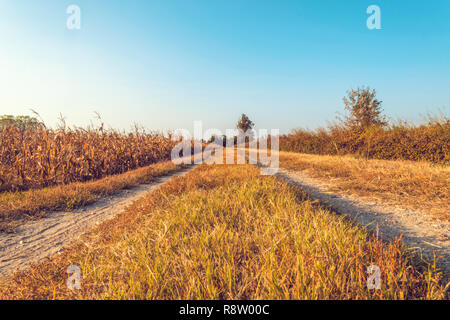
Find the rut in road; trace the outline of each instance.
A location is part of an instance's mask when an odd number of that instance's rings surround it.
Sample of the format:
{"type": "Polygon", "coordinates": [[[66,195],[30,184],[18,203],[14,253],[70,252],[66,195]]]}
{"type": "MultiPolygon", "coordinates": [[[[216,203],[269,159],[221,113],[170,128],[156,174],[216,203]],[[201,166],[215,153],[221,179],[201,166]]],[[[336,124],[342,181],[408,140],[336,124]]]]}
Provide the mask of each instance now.
{"type": "Polygon", "coordinates": [[[70,211],[53,212],[43,219],[28,222],[18,228],[17,232],[13,234],[0,233],[0,277],[9,275],[16,270],[22,270],[34,263],[38,262],[59,252],[68,244],[73,240],[81,236],[88,228],[112,218],[119,214],[128,206],[138,199],[142,197],[147,193],[166,183],[174,177],[181,176],[192,170],[195,166],[191,166],[168,175],[156,178],[155,182],[148,184],[144,184],[128,190],[123,191],[115,195],[103,198],[92,204],[76,210],[70,211]]]}

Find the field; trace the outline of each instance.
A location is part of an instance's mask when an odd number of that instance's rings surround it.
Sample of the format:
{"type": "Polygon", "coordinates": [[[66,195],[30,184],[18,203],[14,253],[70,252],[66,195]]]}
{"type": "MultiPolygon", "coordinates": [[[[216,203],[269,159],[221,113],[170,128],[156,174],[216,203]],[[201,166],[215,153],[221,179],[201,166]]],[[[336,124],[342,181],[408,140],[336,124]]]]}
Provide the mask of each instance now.
{"type": "Polygon", "coordinates": [[[257,167],[246,165],[223,166],[215,165],[210,166],[202,165],[184,177],[175,179],[137,202],[123,214],[99,227],[93,229],[63,253],[24,272],[17,273],[0,290],[0,297],[18,299],[295,299],[440,299],[445,297],[441,275],[433,265],[422,261],[399,242],[386,243],[368,233],[343,216],[339,216],[310,199],[306,193],[275,177],[261,177],[257,167]],[[80,291],[68,290],[65,284],[66,268],[71,264],[78,264],[83,272],[83,285],[80,291]],[[382,286],[380,290],[369,290],[366,285],[367,267],[373,264],[381,267],[382,286]]]}
{"type": "MultiPolygon", "coordinates": [[[[386,1],[211,1],[57,1],[0,1],[0,70],[0,301],[35,300],[112,300],[112,309],[123,300],[136,300],[131,308],[118,306],[129,313],[142,305],[146,316],[161,312],[167,319],[237,318],[282,318],[281,313],[302,316],[308,306],[314,314],[344,305],[378,304],[367,310],[388,315],[379,301],[433,300],[433,307],[421,310],[436,313],[435,305],[447,306],[450,299],[450,58],[450,1],[386,1]]],[[[13,316],[23,309],[14,307],[13,316]]]]}
{"type": "MultiPolygon", "coordinates": [[[[248,164],[240,165],[199,165],[182,177],[173,178],[135,202],[122,212],[114,212],[113,218],[86,229],[82,237],[62,243],[59,252],[33,262],[32,257],[9,257],[0,255],[0,272],[10,274],[0,280],[0,299],[326,299],[448,299],[447,238],[438,239],[439,250],[428,255],[406,245],[399,231],[388,241],[369,228],[333,208],[329,203],[313,197],[311,192],[279,176],[261,176],[259,166],[248,164]],[[67,267],[76,264],[82,271],[82,285],[79,291],[67,287],[67,267]],[[380,288],[368,288],[369,266],[377,266],[381,271],[380,288]],[[28,267],[9,273],[5,260],[31,261],[28,267]]],[[[53,211],[62,211],[73,216],[72,223],[76,224],[77,209],[90,211],[90,205],[109,197],[113,199],[142,184],[152,185],[158,179],[190,166],[176,165],[167,160],[174,142],[158,135],[137,132],[128,135],[98,130],[68,130],[60,132],[40,128],[38,140],[27,130],[23,138],[31,147],[11,140],[10,146],[2,145],[3,158],[16,160],[2,163],[3,170],[9,170],[3,186],[9,186],[0,195],[0,243],[6,244],[28,238],[37,239],[26,246],[39,248],[45,241],[39,234],[21,235],[21,227],[32,221],[43,230],[48,229],[46,219],[53,211]],[[70,171],[58,164],[67,158],[70,171]],[[29,159],[45,159],[45,166],[29,159]],[[108,156],[115,150],[122,150],[114,157],[108,156]],[[81,141],[90,138],[86,148],[81,141]],[[72,169],[70,161],[79,161],[72,169]],[[41,135],[51,136],[46,141],[41,135]]],[[[407,208],[436,221],[445,228],[449,221],[448,201],[450,172],[447,165],[413,161],[371,160],[355,156],[318,155],[279,152],[281,170],[301,174],[329,184],[332,192],[354,195],[363,200],[407,208]]],[[[9,129],[2,131],[3,138],[19,132],[9,129]]]]}

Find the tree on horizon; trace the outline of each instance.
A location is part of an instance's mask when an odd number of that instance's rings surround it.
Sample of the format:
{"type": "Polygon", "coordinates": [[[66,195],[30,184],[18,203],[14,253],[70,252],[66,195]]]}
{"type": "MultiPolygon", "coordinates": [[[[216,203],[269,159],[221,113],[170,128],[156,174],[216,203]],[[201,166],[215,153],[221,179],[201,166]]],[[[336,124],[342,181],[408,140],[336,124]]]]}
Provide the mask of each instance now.
{"type": "Polygon", "coordinates": [[[240,119],[237,124],[237,128],[243,131],[244,133],[248,131],[249,130],[253,129],[254,125],[254,123],[249,119],[247,115],[243,114],[242,114],[240,119]]]}
{"type": "Polygon", "coordinates": [[[345,109],[350,113],[344,120],[344,124],[351,129],[364,129],[376,126],[383,126],[387,124],[386,118],[382,114],[383,111],[381,106],[382,102],[376,98],[376,90],[369,87],[363,88],[351,89],[343,99],[345,105],[345,109]]]}
{"type": "Polygon", "coordinates": [[[22,116],[4,115],[0,115],[0,130],[4,129],[4,128],[9,126],[13,126],[17,127],[21,129],[25,129],[30,128],[35,129],[45,127],[44,123],[40,121],[36,118],[28,116],[22,116]]]}

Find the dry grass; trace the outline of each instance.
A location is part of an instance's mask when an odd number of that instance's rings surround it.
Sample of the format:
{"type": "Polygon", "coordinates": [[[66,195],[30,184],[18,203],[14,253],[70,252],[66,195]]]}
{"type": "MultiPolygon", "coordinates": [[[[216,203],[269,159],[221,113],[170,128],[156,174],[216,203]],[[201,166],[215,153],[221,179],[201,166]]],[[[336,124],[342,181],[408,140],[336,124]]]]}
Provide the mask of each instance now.
{"type": "Polygon", "coordinates": [[[7,232],[13,232],[18,225],[22,223],[27,219],[34,219],[42,217],[46,211],[65,210],[69,210],[89,204],[106,195],[111,195],[124,189],[129,188],[145,183],[149,183],[158,177],[181,168],[175,165],[170,161],[166,161],[117,175],[111,176],[94,181],[84,182],[78,182],[65,185],[56,186],[40,189],[32,189],[27,191],[15,192],[6,192],[0,193],[0,231],[7,232]]]}
{"type": "Polygon", "coordinates": [[[450,209],[449,205],[450,193],[450,167],[437,165],[426,162],[375,160],[358,159],[350,156],[326,156],[280,152],[280,166],[290,170],[299,171],[330,184],[332,189],[362,196],[370,200],[376,200],[390,203],[401,207],[419,210],[445,220],[450,220],[450,209]]]}
{"type": "Polygon", "coordinates": [[[421,262],[404,248],[399,241],[388,243],[380,241],[344,217],[336,215],[312,201],[300,190],[275,177],[260,176],[258,167],[248,165],[232,166],[202,165],[183,177],[177,178],[137,202],[124,213],[92,230],[80,241],[60,255],[15,275],[0,287],[0,298],[5,299],[271,299],[439,299],[445,296],[439,273],[434,269],[434,265],[421,262]],[[66,269],[71,264],[78,264],[82,271],[82,290],[69,291],[65,283],[67,278],[66,269]],[[379,265],[382,273],[382,290],[368,290],[366,268],[371,264],[379,265]]]}

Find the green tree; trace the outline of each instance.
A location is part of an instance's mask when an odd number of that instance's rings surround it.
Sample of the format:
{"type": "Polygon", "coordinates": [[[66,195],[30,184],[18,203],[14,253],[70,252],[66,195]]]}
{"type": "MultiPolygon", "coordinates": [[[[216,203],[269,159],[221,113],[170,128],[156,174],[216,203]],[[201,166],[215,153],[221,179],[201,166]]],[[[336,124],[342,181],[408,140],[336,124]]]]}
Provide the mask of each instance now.
{"type": "Polygon", "coordinates": [[[254,123],[244,114],[242,114],[240,119],[237,124],[237,128],[242,130],[244,133],[249,130],[253,129],[254,125],[254,123]]]}
{"type": "Polygon", "coordinates": [[[343,99],[346,109],[349,113],[345,120],[345,125],[352,129],[365,129],[376,126],[383,126],[387,124],[385,117],[382,114],[381,101],[376,98],[376,91],[369,88],[370,87],[364,88],[351,89],[343,99]]]}

